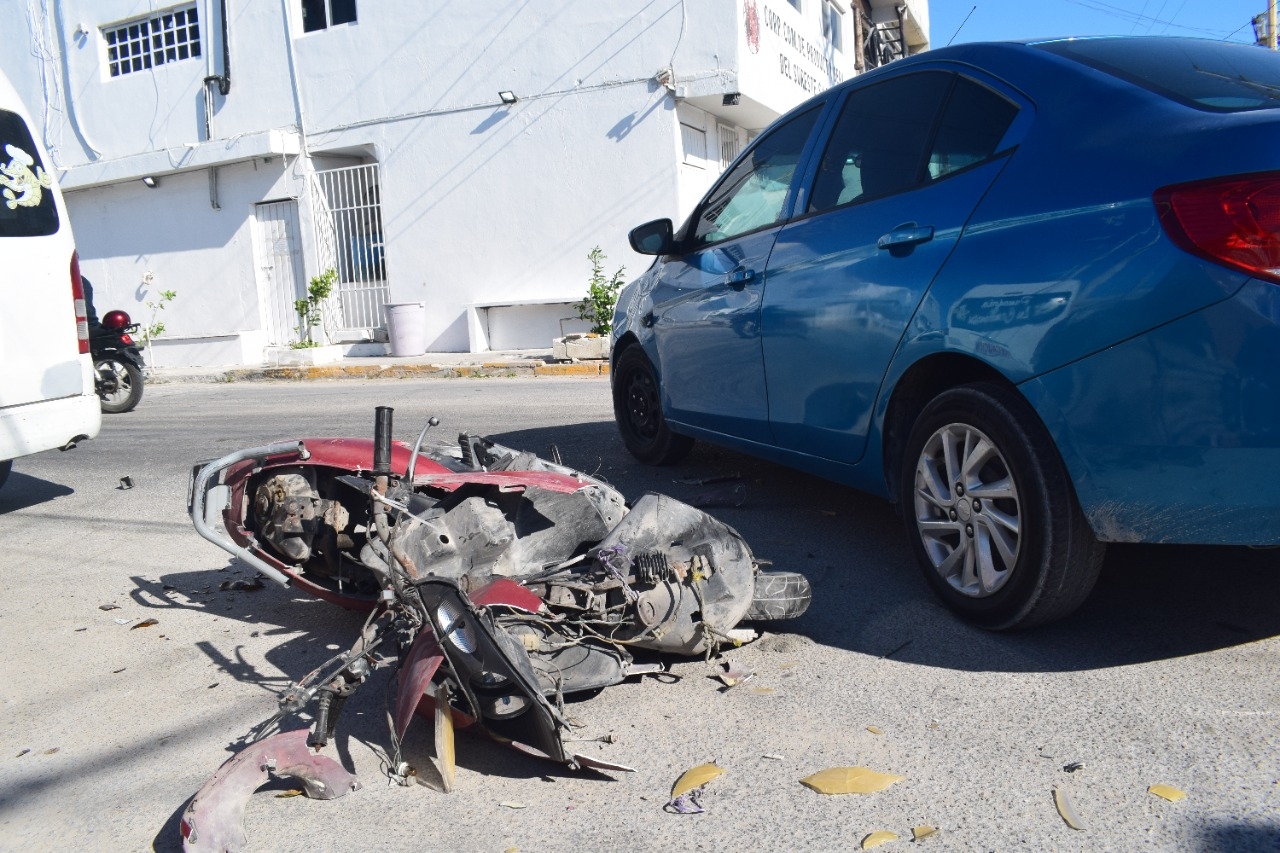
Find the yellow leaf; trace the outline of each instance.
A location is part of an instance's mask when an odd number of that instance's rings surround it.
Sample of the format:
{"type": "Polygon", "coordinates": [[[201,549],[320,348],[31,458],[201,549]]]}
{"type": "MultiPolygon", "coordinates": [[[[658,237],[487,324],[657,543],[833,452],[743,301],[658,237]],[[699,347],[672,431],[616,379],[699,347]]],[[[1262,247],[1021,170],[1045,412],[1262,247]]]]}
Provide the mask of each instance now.
{"type": "Polygon", "coordinates": [[[1148,789],[1148,793],[1164,799],[1171,802],[1178,802],[1184,799],[1187,795],[1184,791],[1162,784],[1151,785],[1148,789]]]}
{"type": "Polygon", "coordinates": [[[1085,827],[1075,810],[1074,805],[1066,789],[1060,786],[1056,786],[1053,790],[1055,804],[1060,815],[1070,828],[1084,831],[1085,827]]]}
{"type": "Polygon", "coordinates": [[[696,788],[701,787],[725,772],[725,771],[714,763],[707,763],[692,768],[684,773],[676,782],[672,789],[671,798],[674,799],[696,788]]]}
{"type": "Polygon", "coordinates": [[[877,772],[864,767],[856,766],[832,768],[822,771],[800,780],[802,784],[822,794],[836,794],[855,793],[866,794],[881,791],[895,783],[903,780],[907,777],[877,772]]]}
{"type": "Polygon", "coordinates": [[[862,850],[869,850],[891,841],[897,840],[898,836],[891,832],[882,830],[873,832],[866,836],[861,843],[862,850]]]}
{"type": "Polygon", "coordinates": [[[883,735],[883,730],[875,725],[870,725],[866,727],[867,731],[875,735],[883,735]]]}
{"type": "Polygon", "coordinates": [[[923,825],[912,828],[913,843],[919,841],[932,835],[937,834],[938,830],[934,827],[926,825],[923,825]]]}

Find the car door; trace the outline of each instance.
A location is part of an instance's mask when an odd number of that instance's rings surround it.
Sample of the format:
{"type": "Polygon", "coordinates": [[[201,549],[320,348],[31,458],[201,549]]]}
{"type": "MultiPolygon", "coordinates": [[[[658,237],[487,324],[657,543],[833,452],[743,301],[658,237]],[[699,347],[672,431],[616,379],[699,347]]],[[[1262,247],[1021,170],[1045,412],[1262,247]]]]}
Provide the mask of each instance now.
{"type": "Polygon", "coordinates": [[[1003,166],[1017,130],[1010,130],[1024,105],[1012,95],[948,70],[923,70],[850,90],[810,179],[804,214],[780,230],[767,270],[769,284],[762,304],[761,329],[771,427],[777,446],[840,462],[853,463],[862,457],[880,383],[890,359],[924,293],[956,243],[969,216],[1003,166]]]}
{"type": "Polygon", "coordinates": [[[651,293],[652,311],[643,321],[652,327],[669,419],[750,440],[770,440],[760,336],[760,314],[767,261],[794,194],[796,177],[824,104],[819,103],[785,120],[761,136],[700,203],[679,237],[679,255],[665,259],[651,293]]]}

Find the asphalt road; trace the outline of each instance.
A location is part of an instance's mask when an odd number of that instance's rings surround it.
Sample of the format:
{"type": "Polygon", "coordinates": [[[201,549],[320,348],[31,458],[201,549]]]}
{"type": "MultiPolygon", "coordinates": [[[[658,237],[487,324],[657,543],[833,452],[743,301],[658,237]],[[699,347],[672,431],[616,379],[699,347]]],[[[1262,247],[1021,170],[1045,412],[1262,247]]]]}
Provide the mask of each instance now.
{"type": "MultiPolygon", "coordinates": [[[[274,708],[276,692],[354,638],[360,618],[289,590],[219,591],[219,583],[252,574],[194,533],[184,511],[191,463],[288,436],[371,435],[373,406],[394,405],[398,438],[412,440],[428,414],[441,417],[444,432],[472,429],[539,453],[555,443],[567,463],[603,475],[633,498],[650,489],[686,499],[706,490],[674,479],[741,474],[747,500],[710,511],[745,534],[758,555],[811,576],[816,596],[809,614],[728,655],[755,672],[754,679],[725,692],[704,661],[673,661],[673,677],[622,684],[569,707],[587,737],[613,733],[615,743],[582,743],[586,753],[637,768],[634,774],[575,773],[516,754],[480,737],[459,734],[457,790],[388,786],[384,774],[386,673],[378,673],[349,704],[335,754],[359,775],[365,788],[336,802],[277,797],[286,784],[255,795],[246,814],[251,850],[846,850],[877,829],[897,833],[901,850],[919,824],[941,830],[918,844],[934,850],[1280,851],[1280,763],[1276,713],[1280,656],[1280,555],[1237,549],[1113,547],[1095,596],[1068,622],[1028,634],[996,635],[969,628],[933,601],[908,552],[900,523],[885,503],[815,478],[702,445],[677,469],[646,469],[628,458],[612,428],[606,379],[527,379],[154,386],[133,414],[106,417],[101,437],[73,451],[20,459],[0,497],[0,686],[0,848],[8,850],[178,850],[178,820],[186,801],[274,708]],[[907,777],[881,794],[822,796],[797,783],[816,770],[854,764],[907,777]],[[663,813],[672,783],[685,769],[714,759],[726,772],[707,786],[702,816],[663,813]],[[1071,830],[1054,810],[1053,787],[1068,790],[1086,830],[1071,830]],[[1146,793],[1154,783],[1183,789],[1187,799],[1173,804],[1146,793]]],[[[430,782],[424,725],[406,747],[430,782]]]]}

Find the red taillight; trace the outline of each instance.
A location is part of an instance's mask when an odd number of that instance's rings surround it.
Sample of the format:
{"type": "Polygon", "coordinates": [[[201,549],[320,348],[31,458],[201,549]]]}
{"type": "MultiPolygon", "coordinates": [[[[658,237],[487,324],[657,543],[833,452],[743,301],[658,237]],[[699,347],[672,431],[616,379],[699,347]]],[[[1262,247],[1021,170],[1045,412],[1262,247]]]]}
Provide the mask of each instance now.
{"type": "Polygon", "coordinates": [[[131,318],[126,312],[117,309],[108,312],[101,321],[102,327],[109,330],[116,330],[121,329],[131,324],[131,318]]]}
{"type": "Polygon", "coordinates": [[[1189,252],[1275,282],[1280,282],[1280,171],[1215,179],[1165,187],[1155,192],[1154,198],[1164,229],[1178,245],[1189,252]]]}
{"type": "Polygon", "coordinates": [[[127,346],[131,346],[134,344],[134,340],[132,339],[131,335],[127,334],[120,334],[120,341],[123,345],[127,346]]]}
{"type": "Polygon", "coordinates": [[[78,252],[73,251],[70,266],[70,274],[77,328],[77,333],[80,353],[85,354],[90,352],[87,308],[78,259],[78,252]]]}

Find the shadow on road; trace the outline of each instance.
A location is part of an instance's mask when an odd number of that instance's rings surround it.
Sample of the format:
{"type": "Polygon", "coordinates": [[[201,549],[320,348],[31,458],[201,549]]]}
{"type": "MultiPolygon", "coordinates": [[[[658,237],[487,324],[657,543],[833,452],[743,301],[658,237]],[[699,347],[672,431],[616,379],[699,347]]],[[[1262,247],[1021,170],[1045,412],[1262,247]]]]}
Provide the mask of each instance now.
{"type": "Polygon", "coordinates": [[[73,494],[74,490],[64,485],[12,471],[4,486],[0,491],[0,515],[25,509],[73,494]]]}

